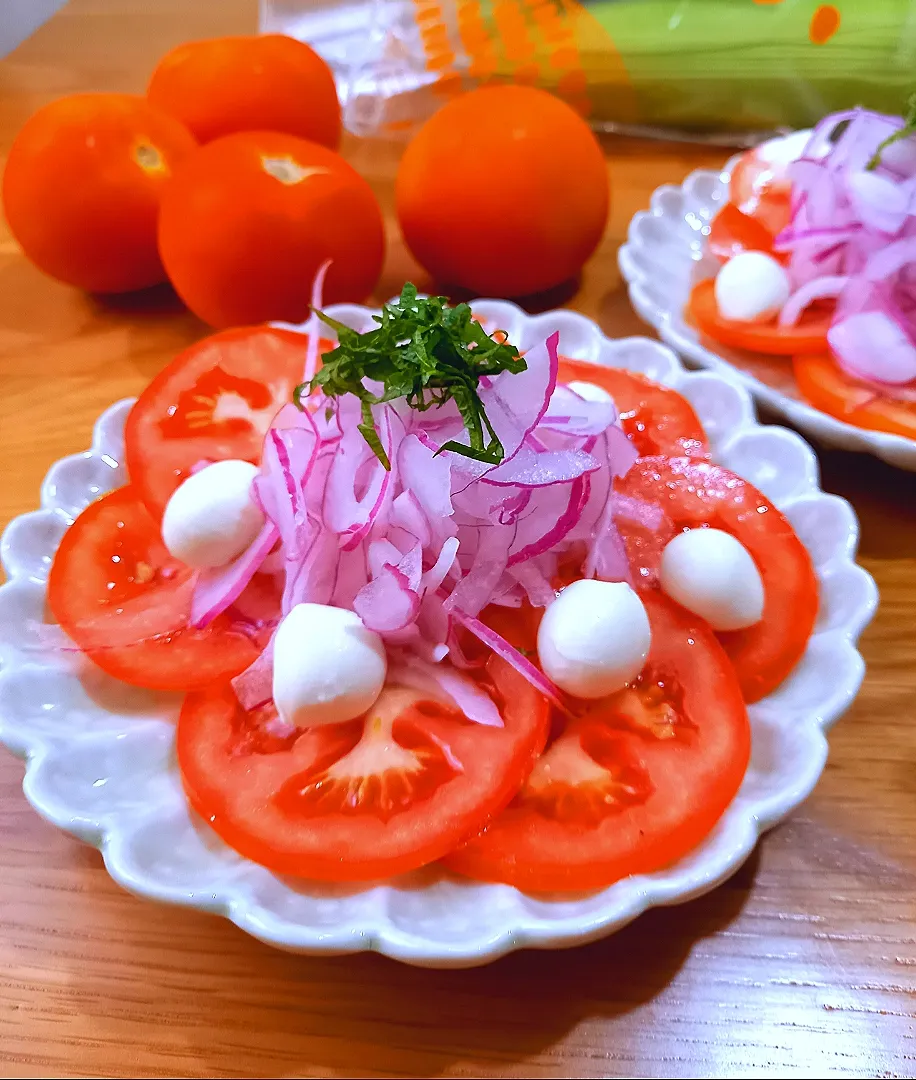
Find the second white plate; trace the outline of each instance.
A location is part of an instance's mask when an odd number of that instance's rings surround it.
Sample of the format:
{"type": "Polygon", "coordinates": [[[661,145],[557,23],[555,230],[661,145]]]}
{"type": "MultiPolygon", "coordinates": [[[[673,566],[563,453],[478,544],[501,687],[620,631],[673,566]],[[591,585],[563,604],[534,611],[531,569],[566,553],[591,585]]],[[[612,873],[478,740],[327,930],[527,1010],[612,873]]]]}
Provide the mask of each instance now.
{"type": "Polygon", "coordinates": [[[687,324],[682,314],[692,285],[701,278],[713,276],[717,264],[704,253],[711,220],[726,200],[732,159],[720,173],[702,169],[691,173],[680,187],[665,184],[653,193],[649,210],[636,213],[629,227],[628,240],[619,250],[620,271],[628,283],[631,302],[640,316],[657,331],[661,339],[692,363],[742,382],[760,403],[824,445],[872,454],[894,466],[916,472],[916,441],[895,435],[858,428],[830,416],[801,400],[789,364],[785,359],[765,357],[719,346],[710,349],[695,329],[687,324]]]}

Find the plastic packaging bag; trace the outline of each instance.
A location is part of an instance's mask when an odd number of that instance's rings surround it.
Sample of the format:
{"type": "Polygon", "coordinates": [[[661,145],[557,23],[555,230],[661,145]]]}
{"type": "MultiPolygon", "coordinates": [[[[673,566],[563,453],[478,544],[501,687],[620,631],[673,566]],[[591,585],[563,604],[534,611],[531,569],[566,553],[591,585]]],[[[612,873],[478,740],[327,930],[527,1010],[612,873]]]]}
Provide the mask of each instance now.
{"type": "Polygon", "coordinates": [[[336,71],[348,128],[362,134],[411,128],[451,95],[492,80],[539,85],[568,100],[599,129],[673,132],[725,139],[783,128],[810,126],[826,113],[859,104],[897,114],[916,81],[916,0],[839,0],[833,5],[801,0],[533,0],[262,0],[262,28],[300,36],[322,53],[336,71]]]}

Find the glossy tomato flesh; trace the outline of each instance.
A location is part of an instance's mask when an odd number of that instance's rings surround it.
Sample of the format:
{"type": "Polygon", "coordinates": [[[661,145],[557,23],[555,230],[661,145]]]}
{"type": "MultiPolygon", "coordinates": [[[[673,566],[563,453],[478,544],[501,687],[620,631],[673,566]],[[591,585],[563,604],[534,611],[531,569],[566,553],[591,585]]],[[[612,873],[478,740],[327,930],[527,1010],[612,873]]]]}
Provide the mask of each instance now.
{"type": "Polygon", "coordinates": [[[689,320],[704,335],[728,346],[770,355],[791,356],[804,352],[818,352],[827,350],[827,333],[831,324],[833,305],[814,304],[804,312],[796,325],[780,328],[775,319],[762,323],[727,320],[720,315],[714,292],[714,281],[705,279],[695,286],[688,302],[687,313],[689,320]]]}
{"type": "Polygon", "coordinates": [[[748,251],[759,251],[782,258],[774,253],[774,235],[759,221],[738,209],[733,203],[729,202],[720,209],[711,223],[707,241],[707,248],[712,255],[724,262],[736,255],[748,251]]]}
{"type": "MultiPolygon", "coordinates": [[[[279,410],[293,400],[293,392],[303,377],[308,339],[304,334],[263,326],[229,330],[206,338],[180,353],[145,389],[129,414],[125,429],[125,454],[130,479],[153,516],[160,517],[170,496],[197,463],[235,458],[260,463],[264,435],[279,410]]],[[[332,348],[332,342],[321,341],[320,353],[332,348]]]]}
{"type": "Polygon", "coordinates": [[[799,389],[808,402],[824,412],[857,427],[900,435],[912,439],[916,439],[916,388],[909,386],[896,387],[881,385],[858,379],[845,371],[830,354],[821,353],[796,356],[793,360],[793,369],[799,389]]]}
{"type": "Polygon", "coordinates": [[[791,188],[787,179],[774,177],[771,167],[752,150],[741,156],[733,168],[729,186],[729,201],[746,216],[752,218],[774,237],[790,224],[791,216],[791,188]]]}
{"type": "Polygon", "coordinates": [[[633,442],[641,456],[662,454],[707,457],[709,452],[708,443],[701,424],[691,404],[678,392],[637,373],[578,360],[560,357],[558,381],[565,383],[579,381],[591,383],[604,389],[614,400],[624,430],[633,442]]]}
{"type": "MultiPolygon", "coordinates": [[[[190,690],[236,676],[256,659],[267,642],[235,628],[228,614],[220,616],[204,629],[191,629],[188,624],[195,573],[169,555],[162,542],[159,529],[132,487],[118,489],[89,506],[65,532],[47,581],[49,607],[62,628],[94,663],[111,675],[133,685],[162,690],[190,690]]],[[[257,579],[250,589],[269,588],[267,581],[257,579]]]]}
{"type": "Polygon", "coordinates": [[[656,588],[662,552],[667,541],[682,529],[711,526],[733,534],[746,548],[761,573],[765,596],[762,620],[749,628],[718,635],[736,670],[746,700],[753,703],[771,692],[783,681],[802,657],[818,612],[818,585],[810,556],[785,516],[754,486],[720,466],[683,458],[641,458],[615,486],[619,494],[631,498],[634,506],[659,507],[664,517],[658,525],[649,518],[642,522],[622,516],[617,519],[639,589],[656,588]]]}
{"type": "Polygon", "coordinates": [[[541,756],[515,800],[482,833],[446,858],[449,868],[476,879],[503,882],[534,892],[575,891],[602,888],[627,875],[657,870],[689,852],[707,835],[733,798],[743,778],[749,758],[750,734],[746,709],[733,668],[708,626],[657,592],[644,597],[652,628],[652,646],[645,670],[633,684],[606,699],[585,704],[541,756]]]}
{"type": "Polygon", "coordinates": [[[249,714],[241,709],[230,686],[212,688],[187,697],[178,722],[178,758],[185,789],[191,804],[228,844],[247,857],[275,871],[325,880],[371,880],[398,874],[437,859],[478,830],[513,797],[544,746],[549,724],[549,705],[529,684],[500,658],[490,658],[481,681],[501,710],[504,727],[484,727],[405,688],[389,685],[363,719],[276,735],[277,716],[272,706],[249,714]]]}

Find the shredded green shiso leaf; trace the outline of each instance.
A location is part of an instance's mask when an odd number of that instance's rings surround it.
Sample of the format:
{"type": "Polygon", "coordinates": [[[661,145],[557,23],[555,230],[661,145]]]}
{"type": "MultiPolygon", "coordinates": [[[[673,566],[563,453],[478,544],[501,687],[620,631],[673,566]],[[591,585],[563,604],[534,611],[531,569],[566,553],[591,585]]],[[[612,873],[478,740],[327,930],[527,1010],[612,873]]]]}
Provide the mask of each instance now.
{"type": "Polygon", "coordinates": [[[904,126],[894,133],[883,140],[878,146],[866,165],[866,170],[874,170],[881,162],[881,155],[886,148],[916,133],[916,92],[908,96],[904,120],[904,126]]]}
{"type": "Polygon", "coordinates": [[[445,297],[418,297],[415,285],[406,283],[398,300],[384,306],[380,315],[373,316],[379,327],[360,334],[318,310],[314,314],[337,333],[338,345],[322,357],[322,366],[312,379],[295,390],[295,402],[302,408],[302,399],[318,389],[331,399],[351,392],[362,402],[362,420],[359,430],[387,470],[391,466],[375,426],[371,406],[404,398],[410,407],[423,412],[453,399],[466,426],[469,442],[448,441],[440,448],[489,464],[500,464],[505,451],[489,420],[478,392],[478,380],[505,372],[520,373],[528,367],[516,347],[487,333],[474,319],[468,304],[449,305],[445,297]],[[384,389],[377,395],[365,387],[364,380],[381,383],[384,389]]]}

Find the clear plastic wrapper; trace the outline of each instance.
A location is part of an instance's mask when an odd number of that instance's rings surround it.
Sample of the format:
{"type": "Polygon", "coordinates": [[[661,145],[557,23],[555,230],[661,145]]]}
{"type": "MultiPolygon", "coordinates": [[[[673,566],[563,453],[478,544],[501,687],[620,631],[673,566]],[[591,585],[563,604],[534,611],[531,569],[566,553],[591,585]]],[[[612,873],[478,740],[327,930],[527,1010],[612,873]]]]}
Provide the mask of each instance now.
{"type": "Polygon", "coordinates": [[[914,0],[839,0],[831,5],[805,0],[519,0],[262,0],[262,29],[291,34],[311,43],[335,69],[348,127],[361,135],[410,129],[453,95],[494,80],[541,86],[566,99],[598,129],[651,131],[734,141],[776,129],[810,126],[826,113],[859,104],[884,112],[898,113],[915,81],[916,7],[914,0]]]}

